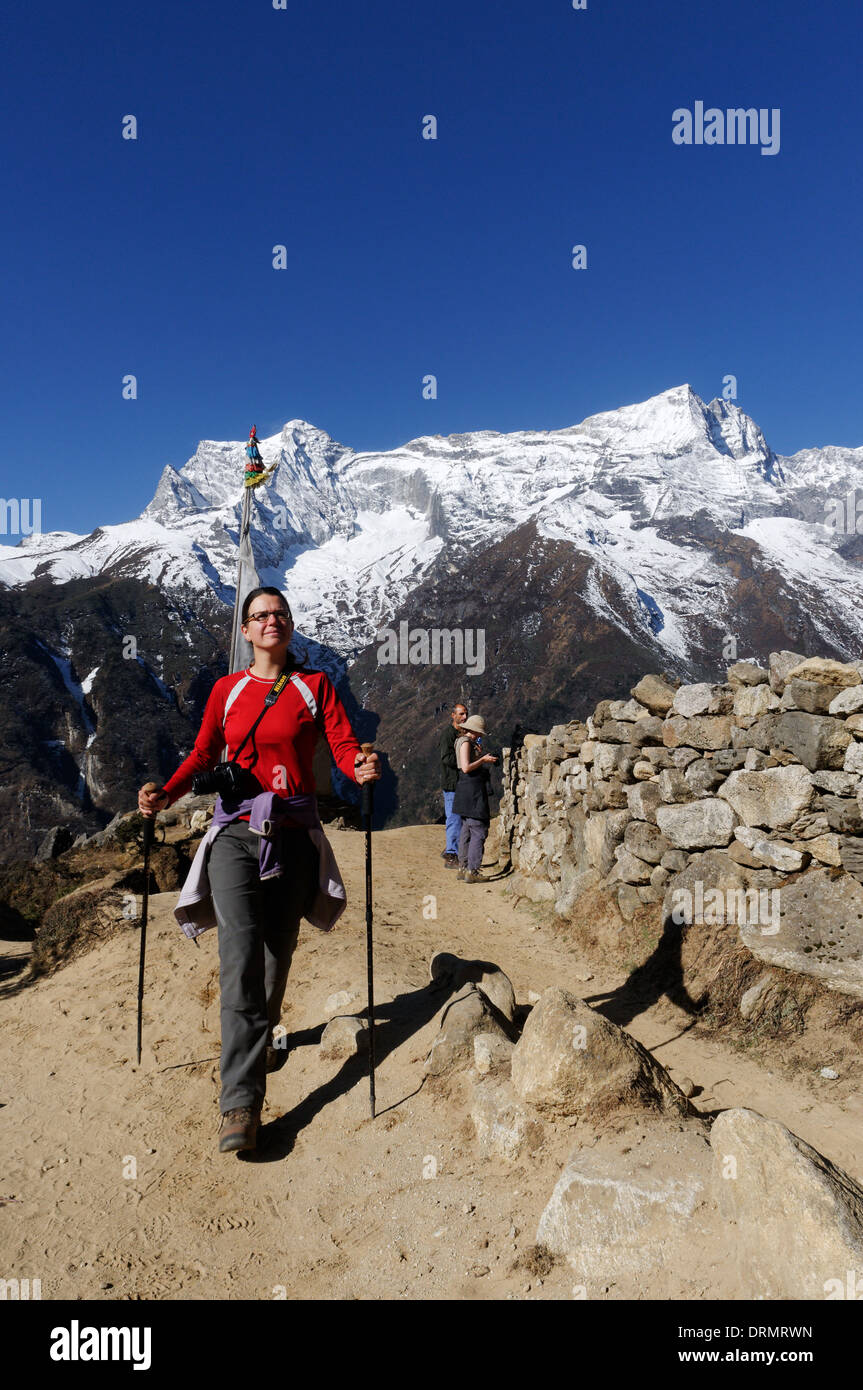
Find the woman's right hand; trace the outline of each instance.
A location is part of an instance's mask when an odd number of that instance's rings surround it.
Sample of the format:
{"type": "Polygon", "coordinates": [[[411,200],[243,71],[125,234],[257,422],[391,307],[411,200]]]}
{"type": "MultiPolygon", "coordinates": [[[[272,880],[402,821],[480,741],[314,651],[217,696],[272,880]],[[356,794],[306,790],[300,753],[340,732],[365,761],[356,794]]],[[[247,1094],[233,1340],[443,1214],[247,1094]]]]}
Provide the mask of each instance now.
{"type": "Polygon", "coordinates": [[[168,803],[168,794],[161,788],[150,782],[140,789],[138,795],[138,807],[140,812],[147,817],[154,817],[159,810],[165,809],[168,803]]]}
{"type": "Polygon", "coordinates": [[[488,763],[497,763],[498,759],[495,755],[485,754],[483,757],[482,761],[488,763]]]}

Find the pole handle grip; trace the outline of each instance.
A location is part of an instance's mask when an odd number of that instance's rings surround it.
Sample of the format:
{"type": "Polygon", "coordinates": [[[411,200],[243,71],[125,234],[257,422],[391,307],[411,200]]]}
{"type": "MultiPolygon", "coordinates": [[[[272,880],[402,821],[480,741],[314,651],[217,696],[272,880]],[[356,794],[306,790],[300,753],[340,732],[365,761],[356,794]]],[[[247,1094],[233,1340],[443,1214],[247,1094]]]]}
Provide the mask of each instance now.
{"type": "MultiPolygon", "coordinates": [[[[143,816],[143,846],[145,854],[149,851],[153,843],[155,827],[155,815],[151,816],[143,816]]],[[[156,791],[160,790],[160,783],[153,781],[148,781],[144,786],[143,790],[148,791],[156,791]]]]}
{"type": "MultiPolygon", "coordinates": [[[[367,782],[362,785],[361,808],[363,816],[371,818],[373,811],[373,783],[367,782]]],[[[367,755],[374,751],[374,743],[367,742],[360,745],[362,752],[367,755]]]]}

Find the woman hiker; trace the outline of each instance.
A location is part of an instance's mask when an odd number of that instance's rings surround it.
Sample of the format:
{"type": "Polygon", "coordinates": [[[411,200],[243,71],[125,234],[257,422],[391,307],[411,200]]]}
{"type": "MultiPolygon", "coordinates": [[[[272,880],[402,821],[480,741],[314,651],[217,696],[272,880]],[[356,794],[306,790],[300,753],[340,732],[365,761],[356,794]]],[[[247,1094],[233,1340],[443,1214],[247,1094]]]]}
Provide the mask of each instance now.
{"type": "Polygon", "coordinates": [[[211,926],[218,926],[222,1037],[219,1151],[255,1149],[268,1073],[279,1059],[273,1041],[302,916],[328,931],[347,905],[343,882],[318,818],[312,762],[319,732],[324,734],[339,769],[358,784],[381,778],[377,753],[363,754],[328,675],[299,666],[289,647],[295,626],[285,596],[274,587],[251,590],[242,607],[242,632],[255,651],[250,668],[217,679],[210,694],[194,749],[161,790],[139,790],[138,807],[148,817],[169,806],[189,790],[196,775],[215,768],[210,775],[219,785],[229,768],[239,786],[219,790],[211,828],[200,846],[174,912],[185,934],[194,937],[211,926]],[[225,745],[231,762],[216,766],[225,745]],[[279,689],[275,703],[265,707],[265,697],[279,689]]]}
{"type": "Polygon", "coordinates": [[[491,754],[482,754],[476,745],[485,731],[485,721],[481,716],[472,715],[460,725],[460,735],[454,744],[459,773],[452,805],[452,811],[462,817],[462,825],[459,846],[459,867],[457,878],[469,883],[483,882],[480,872],[485,842],[490,824],[489,790],[489,765],[498,762],[497,757],[491,754]]]}

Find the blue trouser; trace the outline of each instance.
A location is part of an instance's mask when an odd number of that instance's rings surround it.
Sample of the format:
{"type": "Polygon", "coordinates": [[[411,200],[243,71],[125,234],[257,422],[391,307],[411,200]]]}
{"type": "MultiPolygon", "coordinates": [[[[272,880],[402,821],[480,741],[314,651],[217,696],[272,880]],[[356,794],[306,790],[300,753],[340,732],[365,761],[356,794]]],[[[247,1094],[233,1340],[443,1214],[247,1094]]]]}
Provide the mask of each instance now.
{"type": "Polygon", "coordinates": [[[462,825],[462,817],[453,812],[452,808],[455,790],[443,792],[446,821],[446,854],[457,855],[462,825]]]}

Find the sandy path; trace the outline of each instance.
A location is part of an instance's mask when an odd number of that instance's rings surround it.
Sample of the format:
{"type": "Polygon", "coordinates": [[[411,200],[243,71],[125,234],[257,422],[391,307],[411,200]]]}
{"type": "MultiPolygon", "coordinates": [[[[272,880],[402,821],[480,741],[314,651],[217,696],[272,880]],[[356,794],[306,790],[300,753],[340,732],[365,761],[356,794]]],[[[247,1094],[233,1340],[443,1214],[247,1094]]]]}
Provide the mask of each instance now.
{"type": "MultiPolygon", "coordinates": [[[[538,1155],[515,1166],[479,1159],[469,1122],[467,1080],[422,1085],[422,1064],[438,1027],[430,1008],[418,1016],[407,995],[427,989],[429,957],[436,948],[494,960],[511,976],[519,1000],[556,982],[586,997],[621,986],[626,972],[589,965],[535,909],[515,906],[500,883],[466,887],[442,866],[440,827],[410,827],[376,835],[376,992],[380,1005],[378,1119],[370,1122],[364,1065],[323,1060],[317,1048],[325,998],[338,989],[365,990],[362,836],[335,833],[332,840],[353,901],[334,933],[325,935],[304,924],[288,987],[284,1022],[294,1039],[286,1065],[269,1079],[264,1153],[257,1160],[218,1154],[218,1015],[216,940],[208,933],[197,950],[175,928],[172,893],[150,900],[144,1060],[139,1071],[133,1063],[138,934],[121,935],[47,980],[0,1002],[5,1062],[0,1098],[2,1161],[0,1228],[6,1277],[41,1278],[43,1298],[434,1298],[571,1297],[573,1273],[558,1265],[543,1281],[515,1262],[529,1245],[573,1136],[560,1130],[538,1155]]],[[[863,1104],[849,1082],[773,1075],[751,1058],[690,1031],[687,1017],[662,1000],[629,1026],[676,1077],[689,1076],[705,1090],[695,1103],[707,1111],[740,1104],[777,1118],[863,1181],[863,1104]]]]}

